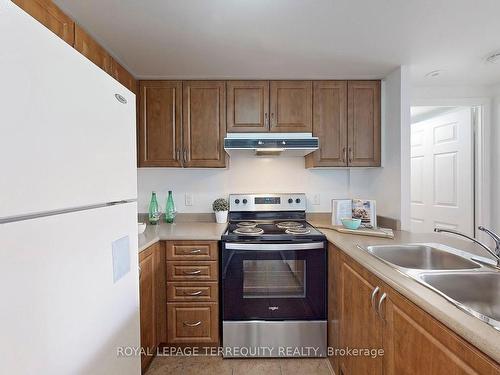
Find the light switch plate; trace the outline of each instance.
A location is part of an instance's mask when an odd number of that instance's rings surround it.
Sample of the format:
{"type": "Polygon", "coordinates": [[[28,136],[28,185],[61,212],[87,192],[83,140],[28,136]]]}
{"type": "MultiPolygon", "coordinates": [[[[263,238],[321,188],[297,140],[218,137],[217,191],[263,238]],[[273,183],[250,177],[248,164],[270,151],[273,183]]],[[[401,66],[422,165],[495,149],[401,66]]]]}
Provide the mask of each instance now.
{"type": "Polygon", "coordinates": [[[130,241],[129,236],[125,236],[112,242],[112,248],[113,270],[113,282],[116,283],[120,279],[130,272],[130,241]]]}
{"type": "Polygon", "coordinates": [[[185,206],[192,206],[193,204],[193,195],[190,193],[185,193],[185,206]]]}

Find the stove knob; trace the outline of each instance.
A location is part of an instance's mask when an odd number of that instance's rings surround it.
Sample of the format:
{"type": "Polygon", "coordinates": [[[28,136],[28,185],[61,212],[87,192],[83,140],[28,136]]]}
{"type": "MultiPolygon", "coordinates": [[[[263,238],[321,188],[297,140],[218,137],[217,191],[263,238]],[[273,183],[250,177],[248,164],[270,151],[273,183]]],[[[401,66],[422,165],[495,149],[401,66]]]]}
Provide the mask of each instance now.
{"type": "Polygon", "coordinates": [[[243,199],[242,203],[245,204],[247,204],[248,200],[247,202],[247,199],[243,199]]]}
{"type": "Polygon", "coordinates": [[[234,201],[237,205],[238,203],[239,205],[240,201],[239,199],[235,199],[235,201],[234,201]]]}
{"type": "Polygon", "coordinates": [[[301,202],[301,199],[298,198],[294,201],[298,204],[301,202]]]}
{"type": "Polygon", "coordinates": [[[291,198],[289,198],[288,201],[289,204],[292,204],[293,203],[293,199],[291,198]]]}

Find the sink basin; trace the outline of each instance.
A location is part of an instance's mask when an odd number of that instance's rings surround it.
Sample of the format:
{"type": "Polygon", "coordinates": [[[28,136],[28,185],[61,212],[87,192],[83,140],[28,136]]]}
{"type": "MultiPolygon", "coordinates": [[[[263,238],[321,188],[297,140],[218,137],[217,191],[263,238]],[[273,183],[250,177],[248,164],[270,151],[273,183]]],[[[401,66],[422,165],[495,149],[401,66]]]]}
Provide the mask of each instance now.
{"type": "Polygon", "coordinates": [[[367,247],[368,252],[381,259],[395,266],[412,269],[433,270],[464,270],[482,268],[478,264],[462,256],[453,253],[449,251],[442,250],[432,246],[424,244],[406,245],[380,245],[367,247]]]}
{"type": "Polygon", "coordinates": [[[453,300],[459,307],[488,322],[494,326],[500,328],[500,273],[496,272],[483,272],[466,271],[462,272],[438,273],[425,273],[418,276],[420,280],[449,299],[453,300]]]}

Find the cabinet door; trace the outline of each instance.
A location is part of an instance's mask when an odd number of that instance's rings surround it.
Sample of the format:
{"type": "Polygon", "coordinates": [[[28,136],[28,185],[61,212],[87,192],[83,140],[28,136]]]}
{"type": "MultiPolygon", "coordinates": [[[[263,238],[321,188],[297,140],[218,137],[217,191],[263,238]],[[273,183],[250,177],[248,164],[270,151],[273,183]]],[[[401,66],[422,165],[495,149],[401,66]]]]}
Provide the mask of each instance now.
{"type": "Polygon", "coordinates": [[[74,29],[75,25],[72,19],[63,12],[50,0],[14,0],[12,1],[62,39],[72,46],[74,42],[74,29]]]}
{"type": "Polygon", "coordinates": [[[229,81],[226,83],[227,95],[227,132],[267,132],[269,129],[269,81],[229,81]]]}
{"type": "MultiPolygon", "coordinates": [[[[341,281],[340,302],[341,306],[340,337],[340,348],[358,348],[379,349],[383,349],[383,340],[382,323],[371,303],[371,296],[376,287],[375,283],[369,280],[366,275],[362,274],[360,270],[356,269],[346,262],[342,262],[341,269],[341,281]]],[[[340,360],[341,373],[345,375],[357,375],[365,374],[375,375],[383,373],[383,364],[382,357],[373,358],[369,356],[343,356],[340,360]]]]}
{"type": "Polygon", "coordinates": [[[381,160],[381,90],[380,81],[348,81],[348,164],[351,166],[380,166],[381,160]]]}
{"type": "Polygon", "coordinates": [[[179,81],[140,81],[139,89],[140,95],[138,144],[139,154],[138,159],[139,167],[181,167],[181,101],[182,83],[179,81]]]}
{"type": "Polygon", "coordinates": [[[109,53],[78,25],[75,23],[75,31],[74,48],[106,72],[111,75],[113,75],[113,59],[109,53]]]}
{"type": "Polygon", "coordinates": [[[215,344],[219,342],[218,307],[218,303],[202,303],[192,302],[190,303],[169,303],[167,307],[168,313],[168,344],[215,344]]]}
{"type": "Polygon", "coordinates": [[[226,154],[223,147],[224,137],[226,133],[226,106],[225,81],[184,81],[183,86],[183,144],[184,166],[189,167],[226,167],[226,154]]]}
{"type": "Polygon", "coordinates": [[[385,352],[384,358],[385,362],[384,367],[386,374],[393,375],[403,374],[412,375],[426,374],[430,375],[451,374],[500,374],[500,366],[487,357],[440,323],[409,301],[392,290],[386,304],[387,328],[384,340],[385,352]]]}
{"type": "Polygon", "coordinates": [[[142,369],[144,370],[149,364],[153,357],[152,355],[155,350],[156,344],[156,330],[155,307],[155,252],[153,247],[152,247],[145,250],[141,253],[139,266],[140,268],[139,285],[140,295],[140,326],[141,346],[147,354],[141,354],[142,369]]]}
{"type": "MultiPolygon", "coordinates": [[[[335,349],[340,347],[340,310],[341,306],[340,302],[341,284],[341,265],[340,250],[330,243],[328,245],[328,329],[328,347],[335,349]]],[[[339,367],[340,357],[333,355],[329,359],[335,374],[340,374],[339,367]]]]}
{"type": "Polygon", "coordinates": [[[312,81],[271,81],[270,86],[270,98],[271,126],[270,130],[273,132],[312,132],[312,81]]]}
{"type": "Polygon", "coordinates": [[[319,137],[319,149],[311,154],[306,156],[306,167],[326,167],[347,166],[347,81],[315,81],[313,85],[313,135],[319,137]]]}

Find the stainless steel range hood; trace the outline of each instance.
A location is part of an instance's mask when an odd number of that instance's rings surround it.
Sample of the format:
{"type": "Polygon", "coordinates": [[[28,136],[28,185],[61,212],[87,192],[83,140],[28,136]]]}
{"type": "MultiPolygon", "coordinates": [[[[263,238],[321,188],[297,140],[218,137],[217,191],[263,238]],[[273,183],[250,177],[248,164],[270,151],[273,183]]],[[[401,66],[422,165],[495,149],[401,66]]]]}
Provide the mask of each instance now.
{"type": "Polygon", "coordinates": [[[313,137],[311,133],[228,133],[224,141],[224,149],[229,155],[240,154],[245,154],[251,156],[276,156],[280,155],[287,156],[304,156],[318,149],[319,145],[319,141],[317,137],[313,137]]]}

